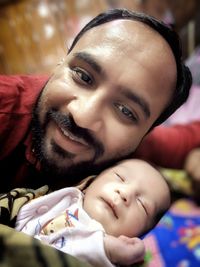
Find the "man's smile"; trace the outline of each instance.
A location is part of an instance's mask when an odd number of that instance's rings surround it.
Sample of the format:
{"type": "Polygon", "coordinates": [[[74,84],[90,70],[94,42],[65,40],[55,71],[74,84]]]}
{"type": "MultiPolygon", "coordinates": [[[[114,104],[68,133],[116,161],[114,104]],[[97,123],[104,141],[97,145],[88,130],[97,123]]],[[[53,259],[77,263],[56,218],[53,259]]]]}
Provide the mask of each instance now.
{"type": "Polygon", "coordinates": [[[55,126],[55,134],[53,137],[53,138],[57,145],[58,145],[65,150],[75,154],[89,149],[89,146],[87,142],[86,144],[86,141],[79,137],[77,137],[74,135],[69,131],[65,129],[64,129],[56,124],[54,124],[55,126]]]}
{"type": "Polygon", "coordinates": [[[97,140],[88,129],[82,128],[77,125],[76,124],[72,116],[68,114],[63,114],[55,109],[51,109],[47,114],[46,125],[50,122],[50,128],[53,127],[54,134],[52,136],[52,141],[59,147],[65,151],[70,153],[75,156],[79,154],[88,153],[88,151],[91,157],[95,160],[103,154],[104,150],[102,144],[99,142],[97,140]]]}
{"type": "Polygon", "coordinates": [[[77,137],[71,133],[67,130],[64,130],[61,126],[60,129],[64,135],[73,141],[75,141],[87,146],[88,144],[82,139],[77,137]]]}

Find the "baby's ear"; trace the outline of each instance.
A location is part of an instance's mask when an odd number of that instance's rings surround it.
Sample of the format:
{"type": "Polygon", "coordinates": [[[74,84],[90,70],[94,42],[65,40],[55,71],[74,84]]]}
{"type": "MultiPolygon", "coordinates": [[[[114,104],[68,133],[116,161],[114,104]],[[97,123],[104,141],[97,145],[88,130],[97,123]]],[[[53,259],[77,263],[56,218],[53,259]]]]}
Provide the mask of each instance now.
{"type": "Polygon", "coordinates": [[[93,175],[91,176],[89,176],[81,181],[76,187],[81,191],[84,193],[84,192],[86,189],[92,182],[95,178],[97,176],[93,175]]]}

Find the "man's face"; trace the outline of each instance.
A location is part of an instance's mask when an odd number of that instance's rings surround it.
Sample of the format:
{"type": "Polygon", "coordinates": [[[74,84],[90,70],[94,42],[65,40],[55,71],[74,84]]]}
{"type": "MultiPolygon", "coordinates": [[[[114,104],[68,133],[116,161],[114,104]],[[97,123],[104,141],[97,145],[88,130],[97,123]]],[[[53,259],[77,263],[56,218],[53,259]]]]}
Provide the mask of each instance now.
{"type": "Polygon", "coordinates": [[[99,164],[115,159],[119,159],[133,152],[143,137],[169,101],[174,89],[176,81],[176,64],[172,53],[168,45],[160,35],[142,23],[126,20],[118,20],[101,25],[90,30],[84,34],[70,53],[66,57],[64,61],[56,70],[46,85],[38,102],[37,110],[40,139],[39,143],[42,156],[46,162],[51,164],[61,172],[65,172],[72,166],[76,166],[84,162],[88,166],[99,164]]]}
{"type": "Polygon", "coordinates": [[[166,209],[170,204],[170,198],[169,189],[165,180],[158,171],[146,162],[135,159],[123,161],[113,167],[107,169],[94,179],[88,188],[85,189],[85,193],[83,207],[90,217],[101,223],[105,229],[106,233],[116,236],[124,235],[131,237],[139,236],[151,228],[155,220],[155,216],[166,209]],[[152,190],[153,187],[157,190],[152,190]]]}

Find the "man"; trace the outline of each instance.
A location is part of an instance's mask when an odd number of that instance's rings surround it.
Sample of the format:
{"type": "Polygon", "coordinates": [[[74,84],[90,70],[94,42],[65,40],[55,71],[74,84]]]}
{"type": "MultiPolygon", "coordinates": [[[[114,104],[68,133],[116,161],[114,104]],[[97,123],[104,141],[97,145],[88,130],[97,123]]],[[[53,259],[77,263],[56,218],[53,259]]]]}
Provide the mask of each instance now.
{"type": "MultiPolygon", "coordinates": [[[[179,107],[187,99],[191,83],[191,76],[189,71],[182,63],[179,42],[175,33],[164,25],[152,18],[145,15],[133,13],[123,9],[109,11],[96,17],[81,31],[70,48],[69,53],[50,78],[37,78],[35,82],[31,77],[1,77],[0,121],[1,133],[0,139],[1,159],[0,170],[3,174],[6,186],[0,190],[7,190],[16,186],[34,187],[48,183],[54,188],[76,183],[81,177],[105,167],[115,161],[129,156],[136,148],[146,133],[153,127],[163,121],[179,107]],[[32,110],[34,106],[33,118],[31,122],[32,110]]],[[[53,255],[61,262],[66,262],[71,266],[66,255],[60,254],[55,256],[53,251],[33,241],[33,245],[29,252],[19,248],[18,240],[26,240],[27,239],[1,226],[2,250],[7,253],[2,256],[13,266],[18,263],[19,254],[13,254],[12,245],[14,243],[16,253],[20,251],[20,267],[25,265],[25,256],[29,255],[29,262],[33,259],[33,267],[42,262],[43,265],[52,264],[53,255]]],[[[30,245],[30,239],[26,243],[30,245]]],[[[136,250],[134,255],[138,255],[136,250]]]]}
{"type": "Polygon", "coordinates": [[[76,38],[63,62],[59,65],[48,81],[36,82],[26,77],[21,77],[19,82],[13,86],[13,78],[1,77],[1,101],[0,105],[1,119],[1,164],[0,169],[4,174],[4,178],[7,183],[5,188],[19,186],[27,186],[34,187],[47,183],[59,187],[76,183],[82,177],[107,166],[119,159],[129,156],[136,148],[145,134],[154,126],[162,122],[172,113],[187,99],[191,83],[190,71],[181,63],[181,54],[177,37],[174,32],[154,19],[145,15],[132,13],[122,9],[110,11],[95,18],[82,30],[76,38]],[[30,124],[33,105],[34,107],[32,125],[30,124]]]}

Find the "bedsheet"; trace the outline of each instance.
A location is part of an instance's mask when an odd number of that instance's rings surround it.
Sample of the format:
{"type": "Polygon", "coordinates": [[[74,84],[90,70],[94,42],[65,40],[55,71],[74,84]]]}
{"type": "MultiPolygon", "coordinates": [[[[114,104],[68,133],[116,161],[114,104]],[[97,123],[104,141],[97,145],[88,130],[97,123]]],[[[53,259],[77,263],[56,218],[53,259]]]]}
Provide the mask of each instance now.
{"type": "Polygon", "coordinates": [[[161,169],[163,174],[170,184],[171,189],[174,194],[183,194],[181,198],[177,199],[155,228],[143,238],[146,246],[146,254],[144,264],[138,266],[143,267],[200,267],[200,207],[193,200],[190,179],[185,172],[181,170],[161,169]]]}
{"type": "Polygon", "coordinates": [[[200,267],[200,209],[194,202],[187,198],[176,201],[171,208],[161,220],[157,226],[144,238],[146,249],[145,263],[140,266],[151,267],[200,267]]]}

